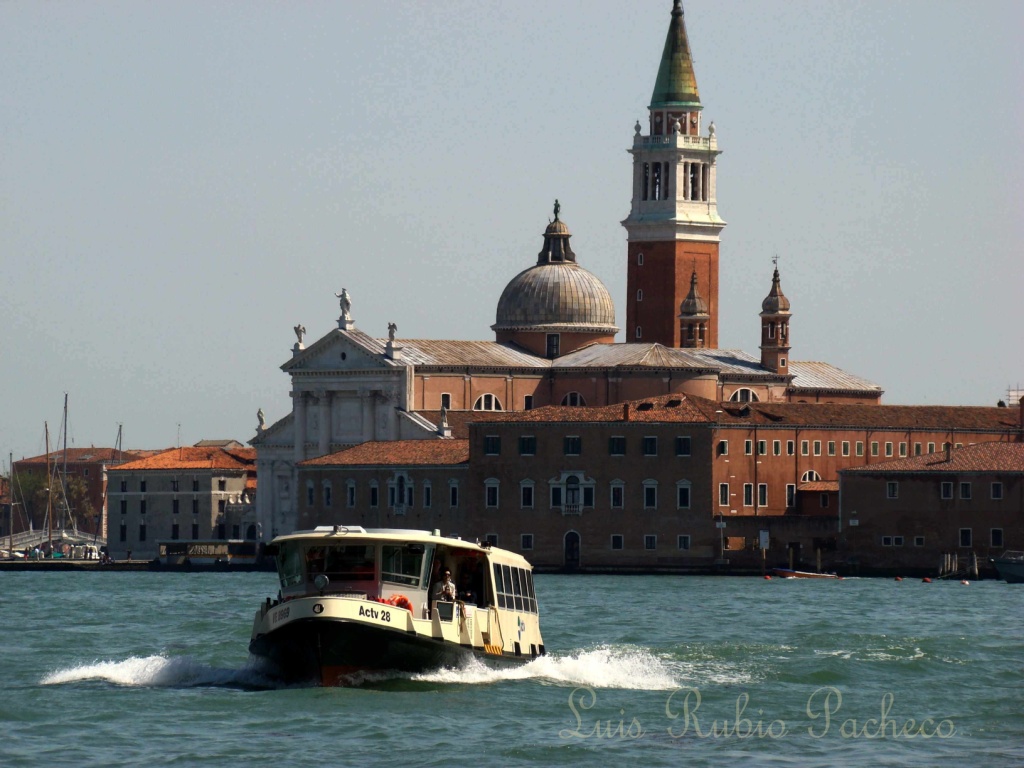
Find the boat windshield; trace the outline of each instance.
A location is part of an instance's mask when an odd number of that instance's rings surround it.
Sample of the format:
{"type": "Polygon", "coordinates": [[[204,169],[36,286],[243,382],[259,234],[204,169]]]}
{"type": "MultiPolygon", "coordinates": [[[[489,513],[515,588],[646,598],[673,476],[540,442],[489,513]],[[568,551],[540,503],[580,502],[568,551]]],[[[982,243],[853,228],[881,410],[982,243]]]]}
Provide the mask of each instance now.
{"type": "Polygon", "coordinates": [[[384,545],[382,549],[382,580],[417,588],[421,586],[424,556],[424,550],[422,546],[415,548],[402,546],[384,545]]]}
{"type": "Polygon", "coordinates": [[[324,573],[334,582],[372,581],[375,577],[374,546],[370,545],[305,545],[301,542],[287,542],[281,545],[277,560],[279,575],[283,589],[303,583],[304,572],[311,581],[316,575],[324,573]]]}

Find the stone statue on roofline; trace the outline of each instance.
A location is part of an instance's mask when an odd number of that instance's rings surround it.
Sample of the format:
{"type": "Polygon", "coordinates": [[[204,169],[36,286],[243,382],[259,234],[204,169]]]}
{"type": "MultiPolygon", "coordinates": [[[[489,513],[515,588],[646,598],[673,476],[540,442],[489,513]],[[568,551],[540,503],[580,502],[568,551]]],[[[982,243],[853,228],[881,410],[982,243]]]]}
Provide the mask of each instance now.
{"type": "Polygon", "coordinates": [[[388,324],[388,336],[389,342],[394,342],[395,340],[397,329],[397,324],[390,322],[388,324]]]}
{"type": "Polygon", "coordinates": [[[265,415],[263,409],[259,407],[257,414],[258,422],[257,431],[261,433],[266,430],[266,424],[265,415]]]}
{"type": "Polygon", "coordinates": [[[335,295],[339,300],[340,307],[342,314],[342,318],[348,321],[351,321],[351,300],[347,289],[343,288],[341,293],[336,293],[335,295]]]}
{"type": "Polygon", "coordinates": [[[301,323],[296,325],[293,329],[297,337],[298,344],[301,346],[303,343],[303,337],[306,333],[306,328],[301,323]]]}

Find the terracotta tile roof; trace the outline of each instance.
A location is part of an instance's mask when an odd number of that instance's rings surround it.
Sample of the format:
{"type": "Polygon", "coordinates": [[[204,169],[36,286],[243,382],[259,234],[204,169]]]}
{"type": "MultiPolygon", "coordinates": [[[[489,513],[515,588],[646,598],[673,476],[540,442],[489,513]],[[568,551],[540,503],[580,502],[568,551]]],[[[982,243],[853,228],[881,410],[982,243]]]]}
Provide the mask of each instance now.
{"type": "MultiPolygon", "coordinates": [[[[67,463],[111,463],[117,456],[124,460],[134,460],[143,456],[145,452],[139,451],[118,451],[113,448],[67,448],[67,463]]],[[[47,454],[31,457],[14,462],[20,464],[38,464],[45,465],[47,461],[47,454]]],[[[62,449],[53,451],[49,455],[49,463],[63,463],[65,453],[62,449]]]]}
{"type": "Polygon", "coordinates": [[[252,448],[236,448],[224,449],[216,447],[183,447],[167,449],[151,456],[110,468],[110,471],[163,470],[196,470],[215,469],[220,470],[255,471],[256,450],[252,448]]]}
{"type": "Polygon", "coordinates": [[[798,491],[817,492],[839,492],[839,485],[838,481],[815,481],[798,484],[798,491]]]}
{"type": "Polygon", "coordinates": [[[371,466],[394,465],[406,466],[423,465],[453,465],[469,463],[469,441],[462,439],[371,441],[331,454],[300,462],[301,467],[332,466],[371,466]]]}
{"type": "Polygon", "coordinates": [[[589,407],[547,406],[527,411],[503,412],[488,412],[476,421],[483,422],[524,423],[547,422],[622,422],[628,411],[628,421],[645,422],[709,422],[708,410],[713,414],[715,404],[702,398],[684,395],[663,395],[656,397],[605,406],[589,407]]]}
{"type": "Polygon", "coordinates": [[[952,449],[948,460],[944,450],[925,455],[905,458],[869,465],[841,470],[840,473],[848,472],[860,474],[891,473],[943,473],[992,472],[1024,474],[1024,443],[985,442],[952,449]]]}
{"type": "MultiPolygon", "coordinates": [[[[469,424],[476,421],[485,420],[492,415],[493,412],[465,410],[448,410],[447,415],[448,424],[452,431],[452,437],[458,439],[467,439],[469,434],[469,424]]],[[[440,423],[441,415],[440,410],[432,411],[423,410],[415,412],[436,426],[440,423]]]]}
{"type": "Polygon", "coordinates": [[[821,427],[825,428],[896,429],[927,431],[965,430],[1003,432],[1019,430],[1018,412],[1014,409],[971,406],[922,406],[801,403],[739,403],[729,402],[715,406],[723,411],[719,416],[720,422],[766,425],[821,427]]]}

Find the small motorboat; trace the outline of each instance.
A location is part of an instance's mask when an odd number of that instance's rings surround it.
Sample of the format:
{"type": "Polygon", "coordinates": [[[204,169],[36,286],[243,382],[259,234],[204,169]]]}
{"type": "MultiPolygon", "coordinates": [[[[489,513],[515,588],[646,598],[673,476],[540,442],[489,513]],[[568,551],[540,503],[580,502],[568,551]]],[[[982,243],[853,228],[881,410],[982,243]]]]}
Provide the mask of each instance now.
{"type": "Polygon", "coordinates": [[[1002,555],[996,558],[991,558],[991,562],[996,569],[1000,577],[1008,583],[1024,583],[1024,551],[1019,551],[1007,550],[1002,553],[1002,555]]]}
{"type": "Polygon", "coordinates": [[[815,573],[782,568],[774,568],[772,572],[775,576],[782,578],[824,579],[841,579],[841,577],[833,573],[815,573]]]}
{"type": "Polygon", "coordinates": [[[545,654],[531,565],[521,555],[495,547],[441,536],[439,532],[392,529],[367,529],[357,526],[323,526],[275,538],[264,552],[276,557],[281,589],[276,600],[268,597],[255,616],[249,647],[251,653],[268,661],[270,674],[290,683],[310,683],[328,686],[348,684],[356,673],[393,670],[413,672],[457,666],[474,657],[492,665],[523,663],[545,654]],[[455,576],[450,582],[441,582],[442,573],[455,576]]]}

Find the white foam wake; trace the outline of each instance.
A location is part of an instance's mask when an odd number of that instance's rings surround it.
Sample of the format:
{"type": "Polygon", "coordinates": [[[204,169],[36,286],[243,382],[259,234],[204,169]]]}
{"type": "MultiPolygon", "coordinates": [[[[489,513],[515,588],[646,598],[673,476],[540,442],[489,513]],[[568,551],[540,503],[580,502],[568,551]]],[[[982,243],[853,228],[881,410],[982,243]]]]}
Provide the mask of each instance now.
{"type": "Polygon", "coordinates": [[[499,668],[492,668],[474,659],[459,669],[444,669],[411,676],[412,680],[453,684],[484,684],[507,680],[521,680],[530,679],[567,685],[638,690],[671,690],[681,686],[677,674],[664,662],[645,649],[630,647],[611,648],[603,647],[562,656],[551,655],[540,657],[522,666],[499,668]]]}
{"type": "Polygon", "coordinates": [[[252,668],[234,669],[222,669],[203,664],[188,656],[172,657],[155,655],[144,657],[131,657],[124,660],[87,663],[52,672],[41,679],[41,684],[46,685],[66,684],[87,681],[101,681],[117,685],[133,687],[181,687],[223,685],[258,685],[262,682],[259,673],[252,668]]]}

